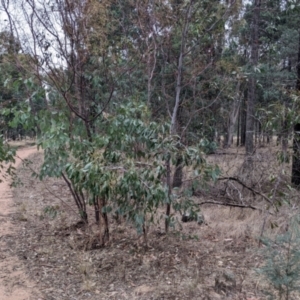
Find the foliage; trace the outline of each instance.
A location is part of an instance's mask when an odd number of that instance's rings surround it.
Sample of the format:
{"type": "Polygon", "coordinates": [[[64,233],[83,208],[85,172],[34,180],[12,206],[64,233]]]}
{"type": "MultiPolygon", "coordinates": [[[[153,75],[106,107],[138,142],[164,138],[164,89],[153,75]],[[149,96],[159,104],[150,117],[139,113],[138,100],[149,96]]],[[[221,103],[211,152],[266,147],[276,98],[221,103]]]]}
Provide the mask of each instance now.
{"type": "Polygon", "coordinates": [[[34,95],[38,92],[36,90],[34,94],[28,96],[27,93],[28,89],[32,84],[33,79],[29,77],[29,67],[30,55],[19,53],[20,49],[20,41],[9,32],[7,31],[0,32],[0,45],[1,49],[0,56],[0,105],[1,109],[0,122],[0,131],[6,139],[16,139],[31,134],[31,132],[26,130],[25,120],[20,119],[18,123],[12,123],[15,114],[20,108],[21,110],[25,100],[30,103],[30,108],[34,110],[41,109],[41,102],[36,102],[37,95],[34,95]]]}
{"type": "Polygon", "coordinates": [[[295,216],[291,220],[287,230],[285,233],[277,235],[275,239],[273,240],[269,238],[263,238],[262,242],[265,247],[264,252],[265,265],[258,269],[259,274],[264,276],[272,286],[272,291],[267,291],[268,299],[286,299],[284,300],[293,299],[297,295],[293,292],[300,292],[299,284],[300,268],[300,243],[299,220],[299,216],[295,216]],[[278,294],[274,293],[275,290],[278,294]]]}
{"type": "MultiPolygon", "coordinates": [[[[8,176],[13,177],[15,176],[15,169],[12,164],[15,162],[15,150],[11,148],[8,144],[4,143],[3,138],[4,137],[0,136],[0,173],[4,178],[8,176]]],[[[2,182],[2,179],[0,179],[0,182],[2,182]]]]}
{"type": "MultiPolygon", "coordinates": [[[[174,220],[169,208],[181,211],[197,211],[198,207],[191,201],[191,193],[186,191],[183,179],[191,186],[218,176],[218,169],[207,165],[204,156],[215,149],[213,121],[207,117],[201,122],[195,113],[216,97],[220,90],[217,82],[208,82],[214,77],[205,71],[220,54],[214,47],[214,39],[224,32],[224,12],[232,6],[215,1],[213,10],[207,2],[177,1],[150,3],[128,1],[122,2],[113,0],[80,2],[52,1],[37,4],[35,0],[23,1],[19,1],[24,17],[30,15],[28,29],[34,44],[29,40],[23,40],[32,66],[32,77],[22,79],[15,89],[21,92],[24,85],[29,98],[17,107],[4,111],[6,115],[13,114],[10,126],[16,126],[20,123],[27,128],[38,127],[38,144],[44,151],[44,162],[39,175],[40,180],[47,176],[64,178],[83,220],[88,221],[86,204],[94,205],[96,222],[100,224],[103,219],[108,233],[107,216],[113,212],[124,216],[135,224],[138,230],[144,232],[149,223],[158,221],[156,214],[158,207],[165,204],[167,208],[165,217],[167,225],[174,220]],[[34,104],[40,103],[38,110],[34,104]],[[207,100],[205,104],[200,98],[207,100]]],[[[16,20],[7,3],[6,11],[11,25],[16,20]]],[[[15,27],[16,32],[22,32],[24,28],[15,27]]]]}
{"type": "Polygon", "coordinates": [[[287,137],[298,117],[298,92],[294,87],[300,75],[298,39],[293,38],[298,32],[298,8],[282,1],[261,1],[174,1],[141,1],[123,0],[59,1],[15,0],[27,24],[20,27],[10,6],[12,2],[2,3],[11,27],[1,41],[0,87],[3,123],[16,129],[37,130],[39,147],[44,148],[44,162],[38,176],[41,180],[48,176],[63,178],[70,191],[82,219],[88,223],[86,205],[94,205],[96,222],[100,224],[112,213],[122,215],[135,224],[137,229],[144,232],[149,224],[158,221],[157,208],[166,205],[165,218],[168,224],[175,224],[174,212],[197,214],[198,208],[191,198],[196,185],[218,178],[219,168],[207,164],[204,158],[219,146],[219,136],[227,136],[226,146],[230,146],[235,134],[253,137],[253,131],[246,122],[250,96],[255,104],[248,112],[248,117],[255,122],[257,134],[277,132],[281,134],[285,151],[281,157],[284,162],[287,157],[287,137]],[[253,41],[253,26],[259,31],[253,41]],[[253,63],[253,53],[257,53],[257,61],[253,63]]]}
{"type": "Polygon", "coordinates": [[[101,134],[95,133],[91,142],[87,136],[81,135],[84,126],[80,121],[72,132],[72,138],[68,134],[68,119],[63,111],[55,113],[41,112],[40,126],[42,133],[38,142],[39,146],[45,150],[45,158],[39,175],[42,180],[45,176],[60,177],[62,173],[66,174],[75,190],[84,196],[91,206],[101,199],[105,199],[105,205],[101,207],[101,213],[118,213],[134,223],[138,231],[142,231],[143,227],[159,220],[156,215],[158,207],[166,203],[171,203],[176,211],[198,210],[196,205],[191,201],[189,192],[176,190],[170,195],[165,181],[166,171],[166,160],[170,159],[175,166],[179,152],[182,157],[184,167],[191,168],[194,172],[187,180],[195,183],[205,180],[218,177],[218,169],[208,166],[204,158],[204,151],[208,143],[203,142],[197,147],[187,147],[182,144],[178,136],[169,136],[169,124],[152,122],[146,105],[135,102],[130,102],[116,108],[115,115],[110,115],[105,119],[99,121],[102,125],[101,134]]]}

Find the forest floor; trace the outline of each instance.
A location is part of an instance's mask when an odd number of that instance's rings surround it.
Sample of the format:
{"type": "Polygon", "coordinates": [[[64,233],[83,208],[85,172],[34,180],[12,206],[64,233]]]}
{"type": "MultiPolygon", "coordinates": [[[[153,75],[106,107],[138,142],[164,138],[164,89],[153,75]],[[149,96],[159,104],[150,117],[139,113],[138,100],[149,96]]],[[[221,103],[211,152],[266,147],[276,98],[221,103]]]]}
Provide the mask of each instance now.
{"type": "MultiPolygon", "coordinates": [[[[14,248],[9,241],[16,238],[20,233],[21,225],[18,219],[16,219],[16,211],[12,191],[10,187],[10,181],[6,178],[1,177],[2,182],[0,184],[0,205],[1,209],[0,216],[0,247],[1,251],[0,256],[0,300],[20,300],[29,299],[33,296],[34,284],[30,277],[26,275],[25,265],[20,261],[14,248]]],[[[18,156],[14,165],[16,168],[21,164],[21,160],[26,158],[36,152],[36,147],[32,147],[28,148],[23,148],[18,151],[18,156]]],[[[36,293],[35,294],[35,299],[39,299],[36,293]]],[[[20,145],[14,145],[18,147],[20,145]]]]}
{"type": "MultiPolygon", "coordinates": [[[[209,204],[203,205],[201,209],[205,219],[205,224],[199,225],[195,222],[181,223],[166,236],[163,232],[163,226],[153,226],[149,231],[147,248],[135,229],[125,222],[118,223],[110,218],[110,242],[101,249],[94,243],[98,227],[91,223],[88,227],[83,227],[75,211],[72,210],[73,203],[64,182],[54,178],[41,182],[32,177],[32,170],[37,170],[42,161],[42,154],[37,152],[28,157],[33,163],[18,168],[18,175],[23,183],[13,190],[14,206],[9,198],[9,211],[3,218],[5,207],[1,209],[1,224],[5,223],[6,232],[1,231],[1,247],[0,264],[6,263],[12,268],[5,273],[0,265],[0,300],[39,299],[56,300],[113,299],[117,300],[126,299],[171,299],[204,299],[208,300],[227,299],[259,300],[266,299],[264,292],[271,288],[256,270],[265,263],[263,259],[264,246],[258,246],[259,236],[265,223],[265,233],[275,234],[284,230],[291,215],[297,212],[298,207],[290,204],[282,207],[279,212],[270,216],[265,210],[266,204],[261,200],[252,200],[251,204],[262,209],[256,210],[217,206],[209,204]],[[19,298],[12,295],[21,289],[25,293],[19,298]],[[41,295],[29,294],[33,286],[41,295]],[[275,230],[271,229],[272,217],[277,222],[275,230]],[[13,273],[15,269],[23,274],[21,278],[13,273]],[[1,285],[6,289],[1,294],[1,285]]],[[[243,160],[243,151],[239,149],[231,149],[210,156],[208,160],[212,163],[217,163],[223,170],[224,176],[233,176],[240,170],[243,160]]],[[[260,183],[262,188],[267,188],[264,180],[276,175],[279,168],[270,169],[270,155],[277,156],[267,148],[258,149],[259,168],[255,172],[264,172],[260,183]]],[[[201,202],[207,198],[200,197],[195,200],[201,202]]],[[[88,214],[93,215],[92,207],[88,214]]],[[[232,189],[232,195],[238,186],[232,189]]],[[[290,169],[290,163],[285,168],[290,169]]],[[[246,197],[243,201],[248,203],[246,197]]]]}

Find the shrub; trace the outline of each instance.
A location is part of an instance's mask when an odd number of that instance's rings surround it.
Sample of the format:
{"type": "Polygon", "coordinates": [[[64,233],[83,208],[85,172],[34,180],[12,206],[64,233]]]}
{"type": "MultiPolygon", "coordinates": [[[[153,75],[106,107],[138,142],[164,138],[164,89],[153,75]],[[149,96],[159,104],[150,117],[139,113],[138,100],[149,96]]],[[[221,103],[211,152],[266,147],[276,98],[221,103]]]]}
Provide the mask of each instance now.
{"type": "Polygon", "coordinates": [[[263,238],[262,242],[265,247],[263,251],[263,255],[265,260],[265,264],[257,270],[270,284],[272,286],[272,290],[266,292],[268,299],[295,299],[296,295],[299,295],[300,287],[300,233],[299,228],[300,216],[296,216],[291,219],[287,231],[284,233],[276,236],[275,239],[263,238]]]}

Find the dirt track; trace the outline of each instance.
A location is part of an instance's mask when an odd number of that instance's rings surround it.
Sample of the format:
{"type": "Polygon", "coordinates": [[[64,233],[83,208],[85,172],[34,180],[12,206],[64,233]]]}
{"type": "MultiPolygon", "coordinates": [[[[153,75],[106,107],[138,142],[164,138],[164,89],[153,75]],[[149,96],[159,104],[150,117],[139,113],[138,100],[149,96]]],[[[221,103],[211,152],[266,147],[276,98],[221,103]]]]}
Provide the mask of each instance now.
{"type": "MultiPolygon", "coordinates": [[[[15,230],[13,218],[15,211],[11,190],[7,179],[0,183],[0,256],[0,300],[24,300],[33,299],[31,296],[34,289],[34,284],[26,277],[24,267],[23,265],[15,255],[13,250],[6,241],[6,237],[13,235],[15,230]]],[[[35,146],[28,148],[23,148],[17,151],[17,156],[21,158],[16,159],[15,167],[21,164],[21,159],[25,159],[30,155],[37,151],[35,146]]]]}

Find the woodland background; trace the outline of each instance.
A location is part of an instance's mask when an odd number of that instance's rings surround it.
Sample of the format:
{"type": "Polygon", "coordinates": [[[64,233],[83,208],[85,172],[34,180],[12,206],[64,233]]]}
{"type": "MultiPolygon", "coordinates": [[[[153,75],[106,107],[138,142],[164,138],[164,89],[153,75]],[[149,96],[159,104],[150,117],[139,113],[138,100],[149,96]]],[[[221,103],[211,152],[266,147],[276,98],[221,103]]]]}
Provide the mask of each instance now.
{"type": "MultiPolygon", "coordinates": [[[[3,162],[13,160],[14,150],[4,142],[33,136],[39,148],[43,150],[43,159],[39,169],[31,170],[36,179],[59,178],[70,192],[71,209],[76,211],[83,224],[98,223],[98,234],[89,248],[98,248],[107,245],[110,240],[111,219],[132,223],[148,247],[150,228],[163,225],[165,233],[182,221],[197,221],[199,225],[205,222],[200,209],[204,205],[237,207],[241,209],[258,211],[262,214],[259,238],[263,238],[266,228],[279,227],[278,234],[284,232],[274,216],[282,207],[289,213],[297,208],[298,192],[291,183],[292,139],[295,125],[299,122],[300,98],[300,2],[296,0],[211,1],[181,0],[158,1],[108,0],[1,1],[1,15],[0,56],[1,158],[3,162]]],[[[289,289],[289,281],[276,286],[280,296],[289,289]]],[[[49,205],[47,212],[55,215],[57,206],[49,205]]]]}

